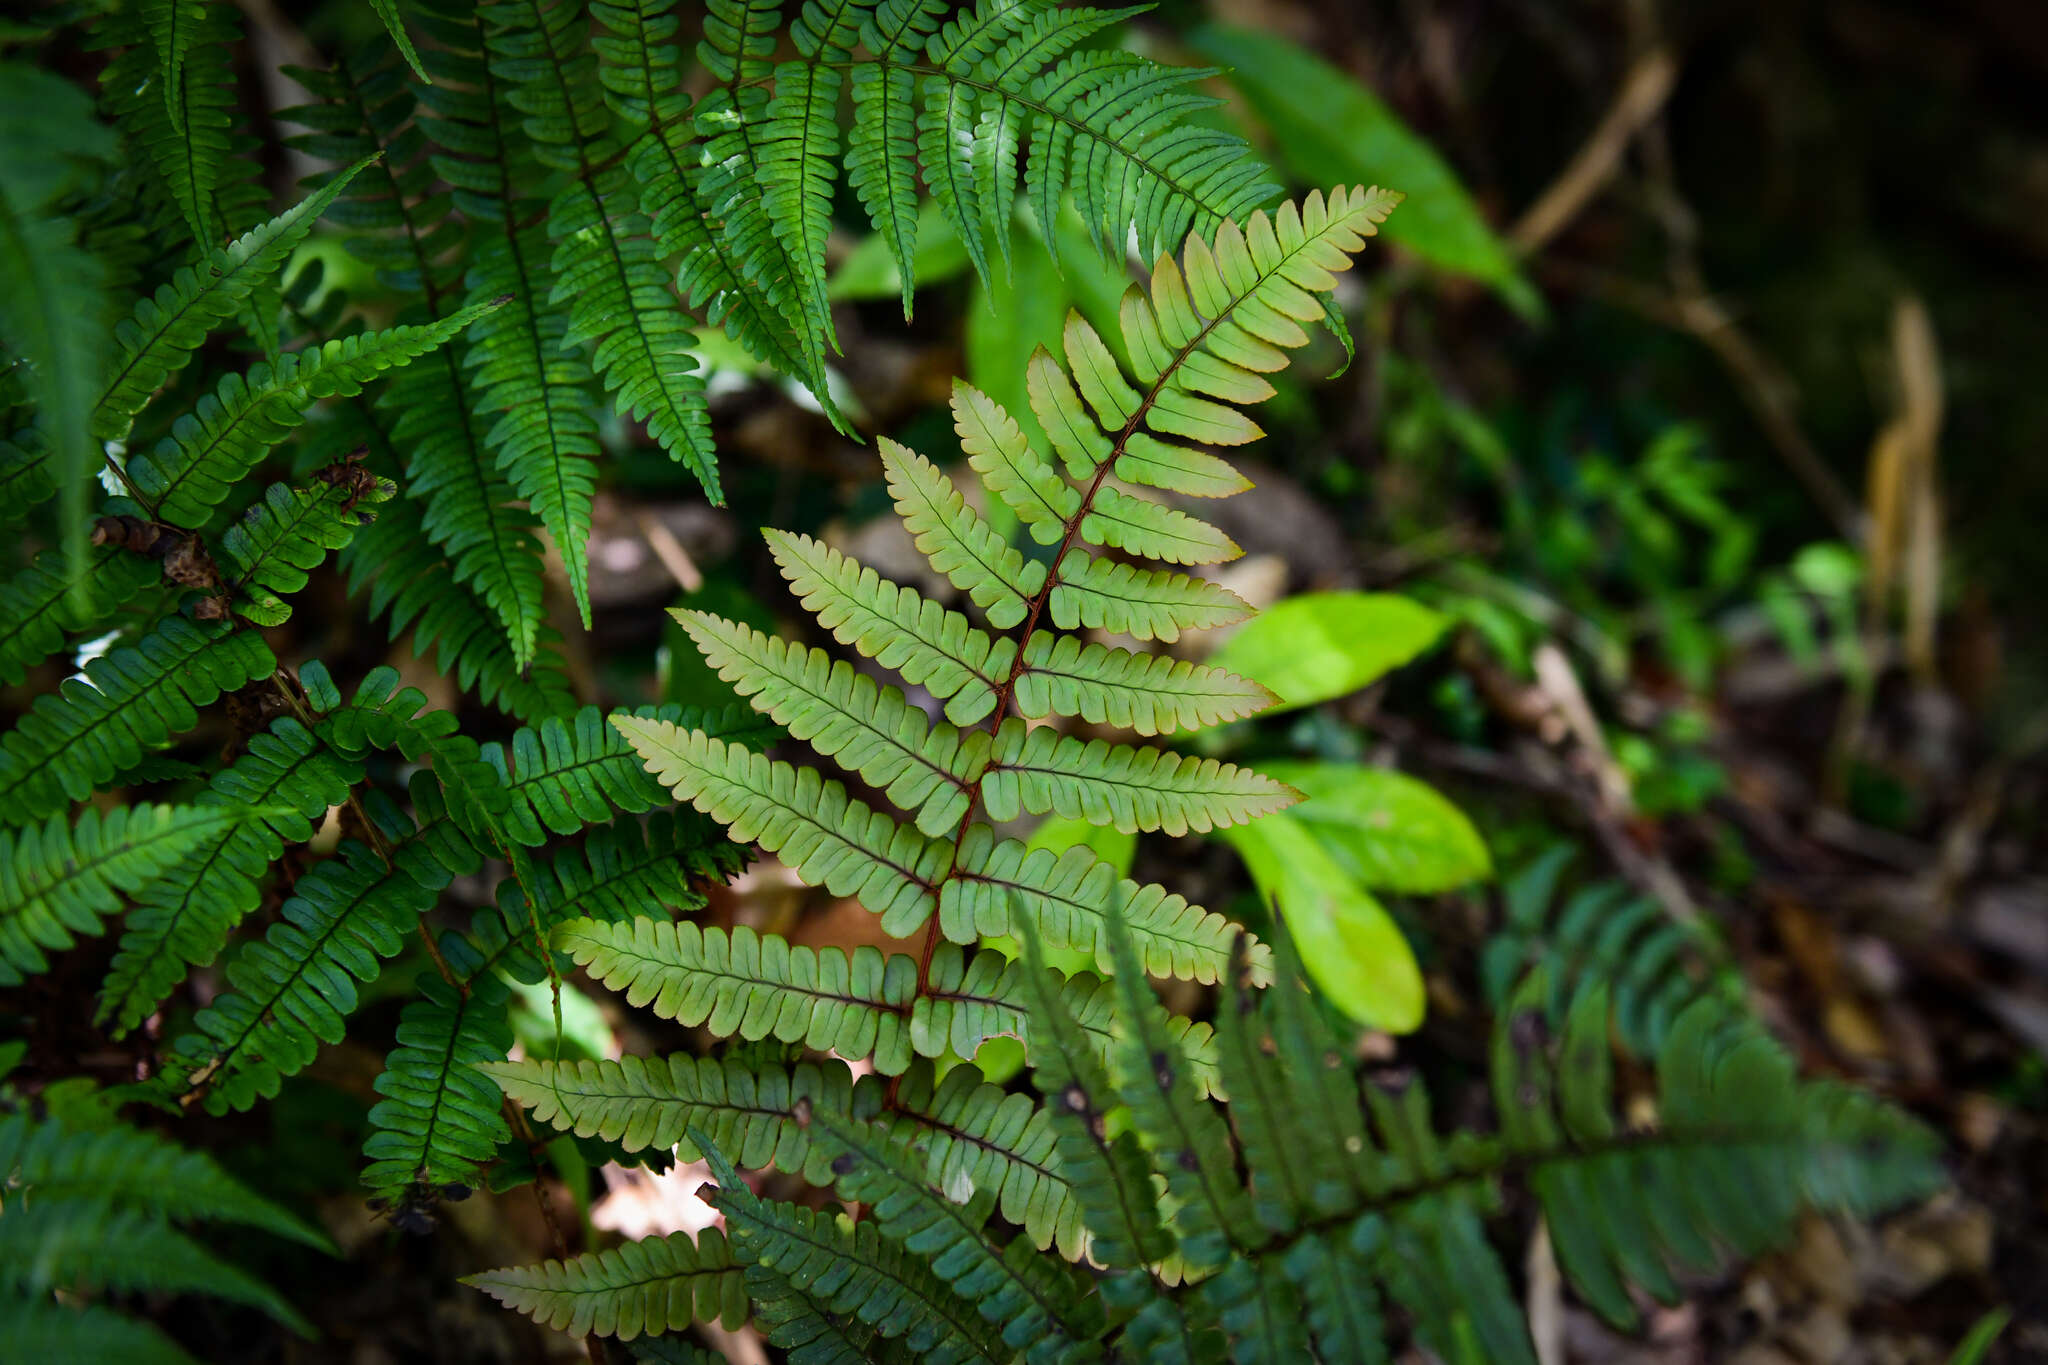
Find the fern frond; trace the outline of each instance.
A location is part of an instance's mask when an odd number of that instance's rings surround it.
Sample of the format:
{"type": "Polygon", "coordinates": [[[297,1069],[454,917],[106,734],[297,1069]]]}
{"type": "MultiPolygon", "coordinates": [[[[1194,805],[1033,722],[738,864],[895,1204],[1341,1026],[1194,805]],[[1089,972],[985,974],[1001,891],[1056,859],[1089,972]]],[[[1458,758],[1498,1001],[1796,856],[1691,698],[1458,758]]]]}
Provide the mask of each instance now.
{"type": "Polygon", "coordinates": [[[462,981],[453,986],[431,971],[417,978],[418,995],[403,1009],[397,1029],[397,1043],[373,1085],[382,1098],[371,1110],[364,1154],[370,1161],[361,1178],[367,1189],[394,1200],[408,1187],[443,1188],[478,1184],[480,1169],[511,1136],[501,1112],[499,1093],[479,1070],[504,1058],[512,1042],[505,987],[490,975],[475,972],[459,951],[443,954],[462,981]]]}
{"type": "Polygon", "coordinates": [[[225,247],[209,249],[198,265],[180,267],[172,279],[136,305],[132,315],[117,326],[114,335],[119,351],[93,410],[92,434],[102,441],[122,440],[151,396],[182,368],[214,329],[244,307],[255,290],[274,281],[299,243],[368,163],[366,157],[334,174],[326,183],[295,206],[252,229],[225,247]]]}
{"type": "Polygon", "coordinates": [[[155,0],[114,14],[102,22],[101,37],[106,46],[126,45],[108,64],[101,77],[102,102],[128,140],[141,152],[139,161],[182,220],[184,230],[202,253],[242,232],[262,218],[263,190],[253,179],[254,167],[237,153],[247,140],[234,132],[235,98],[230,47],[240,38],[233,11],[215,5],[155,0]],[[183,56],[168,62],[151,31],[168,27],[166,9],[176,4],[179,22],[173,48],[183,56]]]}
{"type": "Polygon", "coordinates": [[[463,310],[431,324],[399,327],[333,340],[318,348],[281,357],[275,366],[258,363],[246,377],[229,373],[214,393],[203,397],[192,414],[181,417],[150,455],[131,460],[127,476],[157,519],[192,530],[206,525],[213,509],[265,454],[305,420],[307,407],[321,398],[352,395],[385,370],[399,367],[445,343],[473,320],[499,305],[494,300],[463,310]]]}
{"type": "Polygon", "coordinates": [[[983,732],[962,733],[946,722],[935,725],[896,688],[883,686],[821,650],[808,649],[706,613],[679,610],[672,613],[721,677],[790,732],[885,794],[900,808],[915,813],[918,830],[935,837],[953,831],[968,808],[970,791],[988,760],[988,740],[983,732]]]}
{"type": "Polygon", "coordinates": [[[1175,836],[1246,822],[1294,803],[1300,796],[1289,787],[1236,765],[1172,754],[1152,747],[1134,747],[1058,734],[1046,727],[1028,728],[1020,721],[1007,721],[996,735],[980,792],[991,820],[1009,820],[1024,812],[1078,818],[1131,833],[1158,829],[1175,836]]]}
{"type": "Polygon", "coordinates": [[[0,1348],[12,1359],[58,1361],[118,1360],[128,1365],[200,1365],[152,1324],[97,1306],[72,1307],[11,1298],[0,1299],[0,1348]]]}
{"type": "Polygon", "coordinates": [[[691,811],[658,812],[645,822],[625,819],[591,829],[581,848],[566,847],[529,865],[517,884],[501,883],[500,907],[480,913],[471,933],[492,966],[520,980],[536,982],[545,978],[545,969],[534,954],[536,932],[544,938],[570,919],[587,918],[612,923],[626,921],[656,904],[681,913],[703,908],[703,884],[727,881],[745,859],[744,850],[724,839],[709,822],[691,811]]]}
{"type": "Polygon", "coordinates": [[[841,1149],[833,1163],[842,1195],[867,1205],[884,1236],[927,1256],[940,1277],[988,1321],[1000,1326],[1003,1341],[1030,1360],[1057,1359],[1092,1337],[1100,1326],[1101,1306],[1064,1263],[1037,1255],[1029,1239],[1019,1239],[1003,1249],[991,1240],[984,1224],[998,1200],[994,1191],[973,1188],[961,1203],[933,1185],[923,1164],[904,1142],[887,1138],[881,1130],[817,1108],[811,1121],[841,1149]]]}
{"type": "Polygon", "coordinates": [[[1107,900],[1107,945],[1120,998],[1122,1026],[1114,1067],[1117,1089],[1131,1109],[1134,1128],[1166,1177],[1168,1189],[1178,1203],[1177,1230],[1183,1258],[1192,1269],[1221,1265],[1233,1245],[1256,1244],[1254,1213],[1236,1176],[1234,1151],[1220,1115],[1202,1102],[1190,1078],[1187,1059],[1166,1029],[1166,1013],[1149,986],[1136,941],[1126,929],[1125,913],[1118,899],[1107,900]]]}
{"type": "Polygon", "coordinates": [[[207,1220],[247,1225],[318,1250],[330,1250],[328,1238],[293,1214],[256,1195],[224,1172],[210,1156],[176,1147],[154,1135],[121,1126],[80,1133],[53,1119],[37,1120],[23,1113],[0,1118],[0,1174],[9,1186],[32,1191],[35,1198],[81,1205],[126,1209],[177,1222],[207,1220]]]}
{"type": "Polygon", "coordinates": [[[258,1308],[301,1334],[311,1336],[311,1326],[285,1299],[253,1276],[208,1254],[198,1242],[165,1224],[129,1210],[83,1209],[74,1204],[27,1200],[0,1217],[0,1293],[37,1294],[83,1281],[113,1290],[203,1294],[258,1308]]]}
{"type": "Polygon", "coordinates": [[[1026,956],[1020,974],[1028,990],[1031,1031],[1037,1050],[1032,1082],[1046,1098],[1058,1133],[1059,1162],[1091,1236],[1090,1257],[1113,1272],[1103,1286],[1104,1301],[1117,1308],[1136,1307],[1152,1280],[1142,1268],[1161,1262],[1176,1249],[1177,1240],[1159,1215],[1148,1166],[1132,1130],[1109,1136],[1105,1119],[1116,1100],[1102,1057],[1052,984],[1054,978],[1043,962],[1036,934],[1025,931],[1026,956]]]}
{"type": "Polygon", "coordinates": [[[1657,1056],[1677,1017],[1696,1000],[1710,996],[1740,1007],[1746,987],[1727,961],[1726,952],[1697,922],[1676,920],[1657,902],[1614,880],[1593,881],[1560,894],[1562,876],[1575,854],[1571,845],[1559,843],[1503,878],[1503,922],[1489,937],[1480,956],[1480,977],[1491,1003],[1499,1010],[1532,968],[1545,966],[1545,1020],[1553,1030],[1561,1029],[1580,995],[1604,985],[1612,1002],[1618,1035],[1630,1051],[1645,1059],[1657,1056]]]}
{"type": "Polygon", "coordinates": [[[998,1365],[1012,1356],[974,1307],[939,1279],[925,1259],[881,1234],[871,1220],[856,1225],[842,1216],[755,1196],[714,1143],[703,1148],[718,1184],[715,1201],[725,1216],[735,1255],[748,1263],[747,1286],[771,1299],[764,1312],[778,1327],[816,1315],[854,1319],[872,1326],[887,1340],[899,1340],[920,1359],[951,1365],[976,1361],[998,1365]],[[798,1307],[786,1305],[793,1292],[801,1298],[798,1307]]]}
{"type": "Polygon", "coordinates": [[[161,565],[156,560],[112,546],[92,547],[81,561],[73,561],[61,550],[40,553],[30,567],[0,586],[0,685],[10,686],[21,681],[33,667],[63,646],[65,638],[101,627],[125,604],[162,579],[161,565]]]}
{"type": "Polygon", "coordinates": [[[13,526],[27,520],[36,506],[54,496],[57,490],[55,462],[37,430],[31,428],[13,433],[12,439],[0,439],[0,526],[13,526]]]}
{"type": "Polygon", "coordinates": [[[274,1096],[283,1079],[310,1063],[319,1043],[340,1041],[344,1016],[357,1004],[357,985],[375,979],[383,961],[398,952],[417,919],[456,874],[475,870],[480,859],[444,814],[430,814],[416,830],[396,811],[388,812],[391,863],[377,851],[354,841],[299,879],[266,939],[247,944],[225,970],[230,988],[194,1018],[191,1031],[173,1042],[153,1090],[187,1105],[202,1099],[210,1112],[247,1109],[260,1097],[274,1096]]]}
{"type": "Polygon", "coordinates": [[[533,662],[521,669],[492,609],[476,589],[456,578],[456,571],[425,531],[420,506],[406,498],[386,505],[376,523],[359,529],[348,554],[351,592],[368,587],[371,615],[390,614],[389,628],[394,638],[410,628],[412,649],[424,658],[431,654],[438,672],[456,679],[465,692],[474,691],[484,701],[528,723],[573,709],[574,702],[563,663],[552,647],[560,635],[544,624],[536,629],[537,648],[533,662]]]}
{"type": "Polygon", "coordinates": [[[15,728],[0,739],[0,819],[24,824],[52,814],[68,801],[83,800],[98,785],[198,722],[195,708],[272,671],[274,661],[258,635],[232,631],[226,622],[198,623],[172,615],[132,646],[119,649],[87,664],[84,679],[68,679],[56,694],[41,696],[15,728]]]}
{"type": "Polygon", "coordinates": [[[824,886],[837,895],[857,895],[862,904],[879,915],[884,932],[900,936],[921,927],[933,910],[933,884],[952,850],[848,796],[841,783],[823,779],[816,771],[769,759],[704,734],[622,715],[612,719],[660,782],[729,828],[735,842],[755,842],[778,854],[810,884],[824,886]]]}
{"type": "Polygon", "coordinates": [[[551,1259],[537,1266],[507,1268],[465,1277],[463,1281],[546,1327],[575,1336],[594,1334],[630,1340],[641,1335],[683,1330],[696,1321],[716,1322],[735,1330],[749,1319],[742,1273],[723,1234],[711,1227],[693,1237],[687,1233],[647,1239],[564,1261],[551,1259]]]}
{"type": "Polygon", "coordinates": [[[370,0],[373,9],[377,14],[392,42],[403,55],[408,65],[421,81],[431,84],[430,79],[408,34],[396,0],[370,0]]]}
{"type": "Polygon", "coordinates": [[[688,464],[714,503],[721,500],[700,376],[689,350],[695,340],[660,269],[624,168],[599,166],[616,150],[608,131],[595,55],[583,50],[574,29],[582,10],[573,0],[502,0],[483,9],[494,75],[511,85],[511,101],[527,115],[523,125],[543,163],[568,173],[572,180],[550,203],[547,219],[548,234],[557,244],[552,305],[568,304],[567,344],[594,343],[594,368],[628,413],[646,421],[650,435],[675,458],[688,464]]]}
{"type": "Polygon", "coordinates": [[[252,736],[245,754],[213,777],[197,808],[233,812],[240,818],[219,828],[142,891],[128,917],[119,949],[103,985],[96,1020],[123,1034],[145,1018],[191,965],[211,963],[233,927],[259,903],[259,881],[287,845],[311,839],[315,821],[343,801],[362,774],[361,765],[334,752],[296,719],[278,719],[268,732],[252,736]]]}
{"type": "Polygon", "coordinates": [[[356,508],[388,501],[397,490],[389,481],[373,480],[367,492],[336,482],[307,490],[274,483],[219,539],[221,564],[238,599],[235,611],[259,626],[277,626],[289,619],[290,609],[281,595],[299,592],[306,584],[308,571],[322,563],[330,552],[348,545],[360,525],[375,518],[373,512],[356,508]]]}
{"type": "Polygon", "coordinates": [[[25,976],[48,969],[43,950],[65,950],[75,943],[74,935],[96,935],[103,930],[102,918],[118,910],[120,893],[132,893],[214,833],[227,834],[240,813],[216,808],[136,805],[115,808],[102,819],[99,812],[88,809],[74,827],[62,814],[20,830],[0,829],[0,984],[19,985],[25,976]]]}
{"type": "Polygon", "coordinates": [[[52,73],[8,62],[0,79],[7,89],[0,102],[0,230],[0,343],[11,355],[29,397],[34,401],[54,459],[49,467],[63,493],[64,552],[74,562],[82,558],[86,479],[100,461],[87,422],[105,347],[101,322],[104,269],[91,253],[79,247],[73,215],[58,210],[80,164],[112,160],[116,140],[92,118],[90,102],[79,90],[52,73]]]}

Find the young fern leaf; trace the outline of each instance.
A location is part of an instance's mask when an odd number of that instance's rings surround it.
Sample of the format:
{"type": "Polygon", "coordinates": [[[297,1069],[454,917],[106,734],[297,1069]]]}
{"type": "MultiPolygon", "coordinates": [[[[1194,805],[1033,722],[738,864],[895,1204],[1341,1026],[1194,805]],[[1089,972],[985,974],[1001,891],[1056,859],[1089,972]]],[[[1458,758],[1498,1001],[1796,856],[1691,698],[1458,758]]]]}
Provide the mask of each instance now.
{"type": "MultiPolygon", "coordinates": [[[[1019,915],[1048,943],[1111,958],[1103,905],[1121,903],[1136,961],[1154,971],[1212,982],[1222,975],[1233,935],[1226,922],[1157,887],[1123,881],[1084,849],[1033,852],[976,821],[1055,811],[1128,830],[1205,830],[1253,818],[1298,799],[1288,787],[1225,764],[1027,728],[1022,720],[1070,715],[1151,735],[1252,715],[1273,701],[1266,689],[1224,671],[1040,629],[1042,619],[1118,621],[1143,637],[1168,638],[1238,614],[1235,599],[1168,571],[1125,569],[1082,555],[1062,596],[1068,554],[1085,541],[1184,563],[1228,557],[1237,547],[1193,517],[1107,485],[1111,474],[1210,495],[1235,490],[1227,467],[1172,441],[1239,442],[1258,432],[1221,401],[1253,401],[1272,392],[1260,376],[1308,338],[1295,319],[1322,315],[1318,302],[1396,201],[1376,191],[1340,190],[1215,230],[1216,246],[1191,235],[1184,269],[1162,256],[1149,295],[1134,295],[1123,309],[1130,377],[1097,333],[1075,318],[1065,330],[1066,367],[1039,355],[1030,390],[1060,454],[1057,464],[1034,449],[1013,417],[977,389],[956,386],[953,416],[971,467],[1041,544],[1056,547],[1049,566],[1026,560],[973,512],[951,479],[911,451],[885,442],[882,462],[904,524],[938,571],[983,611],[996,634],[807,537],[767,533],[792,592],[838,640],[945,702],[947,725],[932,725],[905,697],[826,655],[706,615],[679,616],[708,662],[752,704],[889,798],[915,828],[865,805],[814,769],[729,752],[715,739],[627,720],[619,726],[664,784],[746,840],[776,851],[807,881],[859,897],[893,935],[928,928],[929,944],[1015,932],[1019,915]]],[[[984,60],[1045,61],[1101,16],[1072,20],[1027,6],[962,15],[931,40],[934,57],[964,81],[984,60]]],[[[722,78],[753,79],[765,54],[750,9],[721,12],[722,78]]],[[[977,196],[991,186],[971,160],[955,166],[954,208],[978,228],[977,196]]],[[[926,115],[950,124],[966,117],[956,84],[940,85],[926,115]]],[[[915,29],[922,21],[900,5],[882,19],[915,29]]],[[[918,996],[930,984],[931,947],[918,970],[918,996]]],[[[1253,948],[1251,970],[1264,971],[1265,949],[1253,948]]]]}

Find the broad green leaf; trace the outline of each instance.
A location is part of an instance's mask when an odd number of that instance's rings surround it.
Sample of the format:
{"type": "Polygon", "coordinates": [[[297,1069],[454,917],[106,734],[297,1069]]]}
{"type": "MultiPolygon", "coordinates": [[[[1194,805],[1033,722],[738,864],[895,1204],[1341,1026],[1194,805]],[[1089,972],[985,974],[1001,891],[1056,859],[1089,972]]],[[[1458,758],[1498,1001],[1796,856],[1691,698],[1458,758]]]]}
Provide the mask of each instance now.
{"type": "Polygon", "coordinates": [[[1493,868],[1486,846],[1466,815],[1435,789],[1398,771],[1361,765],[1303,761],[1260,764],[1265,775],[1300,790],[1307,799],[1291,809],[1291,816],[1308,826],[1326,850],[1360,885],[1375,889],[1418,894],[1441,892],[1492,877],[1493,868]]]}
{"type": "Polygon", "coordinates": [[[1311,184],[1378,183],[1407,194],[1404,210],[1389,219],[1382,232],[1431,264],[1478,279],[1496,289],[1517,312],[1532,318],[1541,314],[1540,297],[1519,271],[1509,249],[1492,231],[1452,169],[1429,143],[1417,135],[1377,96],[1343,72],[1280,35],[1221,25],[1204,25],[1189,37],[1193,47],[1226,68],[1230,81],[1272,131],[1273,152],[1299,181],[1311,184]]]}
{"type": "Polygon", "coordinates": [[[1220,833],[1242,855],[1261,895],[1274,900],[1299,948],[1309,975],[1334,1004],[1362,1025],[1398,1033],[1412,1032],[1422,1021],[1425,999],[1420,971],[1410,946],[1384,908],[1333,859],[1306,825],[1284,812],[1220,833]]]}
{"type": "Polygon", "coordinates": [[[1357,592],[1309,593],[1284,600],[1245,624],[1210,657],[1211,664],[1261,683],[1280,698],[1273,712],[1310,705],[1354,692],[1419,656],[1437,642],[1450,622],[1445,616],[1402,596],[1357,592]]]}

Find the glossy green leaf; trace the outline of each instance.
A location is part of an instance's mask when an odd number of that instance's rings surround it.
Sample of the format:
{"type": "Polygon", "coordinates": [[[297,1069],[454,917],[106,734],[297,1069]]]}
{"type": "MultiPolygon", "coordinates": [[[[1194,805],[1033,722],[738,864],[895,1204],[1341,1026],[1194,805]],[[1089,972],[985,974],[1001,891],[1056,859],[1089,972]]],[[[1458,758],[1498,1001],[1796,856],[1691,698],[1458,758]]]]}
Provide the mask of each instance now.
{"type": "Polygon", "coordinates": [[[1330,855],[1363,887],[1406,893],[1437,893],[1492,877],[1492,863],[1485,844],[1465,814],[1429,785],[1396,771],[1357,764],[1314,762],[1261,763],[1265,775],[1300,790],[1307,799],[1290,810],[1292,817],[1307,825],[1330,855]]]}
{"type": "Polygon", "coordinates": [[[1262,684],[1280,698],[1274,712],[1341,697],[1370,684],[1420,655],[1439,640],[1450,621],[1443,615],[1402,596],[1358,592],[1311,593],[1283,600],[1244,625],[1210,657],[1214,665],[1262,684]]]}
{"type": "Polygon", "coordinates": [[[1309,975],[1335,1005],[1363,1025],[1399,1033],[1413,1031],[1422,1021],[1425,1002],[1423,981],[1412,950],[1385,909],[1334,860],[1306,825],[1284,812],[1221,833],[1243,858],[1261,895],[1275,902],[1297,944],[1309,975]]]}

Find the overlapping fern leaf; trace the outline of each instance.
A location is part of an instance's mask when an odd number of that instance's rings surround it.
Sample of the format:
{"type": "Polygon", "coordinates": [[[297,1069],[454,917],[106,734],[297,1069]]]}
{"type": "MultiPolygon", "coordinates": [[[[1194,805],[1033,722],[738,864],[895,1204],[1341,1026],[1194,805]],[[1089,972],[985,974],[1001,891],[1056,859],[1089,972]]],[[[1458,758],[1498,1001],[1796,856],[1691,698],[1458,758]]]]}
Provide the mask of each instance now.
{"type": "MultiPolygon", "coordinates": [[[[709,1160],[730,1238],[659,1239],[540,1267],[499,1270],[470,1281],[549,1324],[628,1337],[733,1316],[736,1277],[765,1332],[847,1332],[857,1360],[894,1341],[914,1359],[1087,1359],[1106,1348],[1129,1358],[1205,1360],[1391,1360],[1389,1304],[1398,1304],[1429,1349],[1508,1363],[1536,1355],[1486,1228],[1506,1180],[1524,1180],[1542,1208],[1568,1280],[1589,1305],[1621,1327],[1637,1320],[1632,1289],[1675,1301],[1675,1275],[1782,1242],[1805,1207],[1872,1213],[1925,1193],[1941,1180],[1932,1133],[1867,1095],[1831,1081],[1800,1082],[1790,1057],[1745,1017],[1709,997],[1686,1008],[1657,1053],[1656,1125],[1630,1128],[1616,1120],[1608,996],[1596,989],[1579,997],[1560,1040],[1542,1024],[1542,974],[1527,979],[1496,1023],[1491,1071],[1501,1131],[1440,1136],[1423,1083],[1406,1070],[1360,1076],[1282,933],[1272,988],[1256,987],[1242,938],[1218,1016],[1214,1052],[1230,1103],[1205,1098],[1190,1056],[1136,966],[1134,938],[1112,912],[1106,937],[1121,966],[1109,1048],[1099,1047],[1027,936],[1037,1101],[983,1082],[973,1063],[955,1065],[935,1087],[923,1061],[895,1088],[830,1058],[775,1068],[735,1057],[489,1066],[506,1090],[554,1126],[709,1160]],[[757,1195],[736,1173],[748,1167],[791,1171],[866,1209],[861,1220],[757,1195]],[[1085,1255],[1097,1273],[1079,1278],[1065,1262],[1085,1255]]],[[[688,1018],[644,982],[627,997],[688,1018]]]]}

